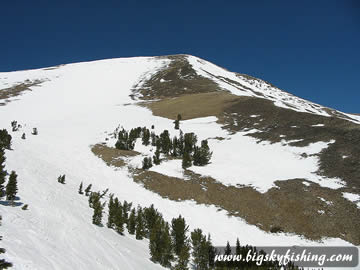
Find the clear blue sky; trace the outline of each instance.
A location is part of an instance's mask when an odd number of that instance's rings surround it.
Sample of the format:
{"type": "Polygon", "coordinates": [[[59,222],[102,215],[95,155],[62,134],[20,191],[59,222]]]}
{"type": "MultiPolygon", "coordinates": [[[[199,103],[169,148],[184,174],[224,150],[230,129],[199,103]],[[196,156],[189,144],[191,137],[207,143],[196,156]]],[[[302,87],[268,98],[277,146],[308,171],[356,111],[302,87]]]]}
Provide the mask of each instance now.
{"type": "Polygon", "coordinates": [[[183,53],[195,55],[237,72],[244,73],[264,79],[289,92],[321,104],[348,112],[360,112],[360,1],[353,0],[325,1],[199,1],[135,1],[54,1],[12,1],[1,1],[0,10],[0,71],[8,71],[43,67],[66,63],[118,57],[161,55],[183,53]]]}

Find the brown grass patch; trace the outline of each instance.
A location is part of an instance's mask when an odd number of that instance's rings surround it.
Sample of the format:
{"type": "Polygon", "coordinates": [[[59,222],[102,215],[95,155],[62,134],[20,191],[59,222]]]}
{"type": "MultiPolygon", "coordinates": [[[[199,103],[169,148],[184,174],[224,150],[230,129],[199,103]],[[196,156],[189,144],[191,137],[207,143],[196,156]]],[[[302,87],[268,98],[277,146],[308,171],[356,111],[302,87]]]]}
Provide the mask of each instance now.
{"type": "Polygon", "coordinates": [[[152,111],[154,115],[164,117],[171,119],[175,119],[180,112],[183,120],[185,120],[202,117],[213,116],[219,116],[222,114],[226,107],[230,106],[240,99],[243,99],[247,97],[242,97],[236,96],[224,91],[220,91],[218,92],[203,93],[184,95],[173,98],[166,98],[158,101],[152,102],[145,102],[141,104],[147,107],[152,111]]]}
{"type": "Polygon", "coordinates": [[[109,166],[122,167],[126,165],[125,161],[124,163],[124,158],[129,157],[135,156],[141,153],[139,153],[139,152],[127,150],[121,150],[104,145],[100,144],[97,144],[93,146],[92,145],[91,150],[94,154],[100,158],[109,166]]]}
{"type": "Polygon", "coordinates": [[[157,193],[163,197],[174,201],[193,200],[200,204],[214,205],[227,211],[231,215],[243,218],[250,224],[256,225],[262,229],[269,232],[273,227],[280,227],[284,232],[295,233],[313,240],[319,240],[324,237],[338,237],[355,244],[360,244],[360,236],[358,232],[360,228],[360,219],[354,217],[359,216],[359,211],[354,204],[343,198],[340,191],[323,188],[316,184],[311,184],[308,188],[302,184],[303,179],[298,179],[283,181],[275,183],[281,188],[273,188],[265,193],[261,193],[250,187],[242,187],[226,186],[209,177],[202,177],[190,172],[191,179],[187,180],[166,176],[155,172],[138,170],[134,175],[134,180],[143,184],[145,188],[157,193]],[[331,206],[326,204],[319,197],[332,202],[331,206]]]}
{"type": "Polygon", "coordinates": [[[22,94],[25,91],[31,91],[30,87],[38,85],[39,85],[44,81],[38,80],[32,81],[26,80],[25,82],[9,87],[10,88],[1,89],[0,94],[0,100],[4,100],[1,102],[0,101],[0,106],[4,106],[5,104],[9,102],[9,98],[12,98],[22,94]]]}

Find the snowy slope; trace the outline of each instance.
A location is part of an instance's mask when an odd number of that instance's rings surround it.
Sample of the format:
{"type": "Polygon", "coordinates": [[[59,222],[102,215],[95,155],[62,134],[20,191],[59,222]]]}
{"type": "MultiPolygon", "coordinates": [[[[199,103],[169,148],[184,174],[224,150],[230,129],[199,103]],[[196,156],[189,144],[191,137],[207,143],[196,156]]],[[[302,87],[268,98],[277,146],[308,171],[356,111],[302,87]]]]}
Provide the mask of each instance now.
{"type": "MultiPolygon", "coordinates": [[[[233,94],[241,96],[249,96],[268,99],[274,102],[276,106],[301,112],[306,112],[324,116],[333,116],[329,113],[330,109],[320,105],[300,98],[290,94],[275,87],[266,82],[259,79],[252,78],[249,76],[243,75],[228,71],[209,62],[193,56],[186,56],[189,62],[199,75],[209,78],[217,82],[220,87],[229,91],[233,94]]],[[[353,122],[360,124],[360,117],[355,115],[347,114],[340,112],[336,112],[343,118],[351,120],[353,122]]]]}
{"type": "MultiPolygon", "coordinates": [[[[174,134],[172,120],[154,116],[149,110],[139,106],[129,97],[132,87],[142,78],[146,78],[167,65],[169,60],[156,58],[127,58],[66,65],[53,69],[0,73],[0,89],[25,81],[41,79],[43,83],[4,106],[0,106],[0,127],[9,129],[11,120],[16,120],[24,126],[20,131],[13,133],[13,151],[7,151],[7,170],[16,170],[19,176],[19,195],[22,202],[29,204],[29,211],[23,211],[18,207],[7,207],[0,205],[3,222],[1,234],[5,236],[2,245],[7,249],[6,257],[15,264],[15,269],[69,269],[69,265],[74,269],[159,269],[160,267],[150,262],[146,241],[137,241],[128,236],[123,237],[104,227],[100,228],[91,224],[91,211],[88,207],[86,198],[77,194],[77,188],[82,180],[85,185],[92,183],[95,191],[107,188],[122,200],[127,200],[147,206],[153,203],[164,215],[167,221],[181,213],[190,224],[190,229],[200,227],[206,232],[211,232],[215,245],[239,237],[242,243],[265,245],[319,244],[294,235],[266,233],[239,218],[229,217],[225,211],[220,211],[214,206],[197,205],[192,201],[179,202],[169,201],[133,182],[126,169],[115,169],[107,166],[90,151],[90,146],[103,141],[111,131],[120,124],[127,129],[139,126],[150,126],[154,124],[157,132],[167,129],[174,134]],[[60,174],[67,174],[67,185],[59,185],[56,180],[60,174]],[[29,133],[34,126],[39,130],[39,136],[33,136],[29,133]],[[20,138],[24,131],[28,137],[25,141],[20,138]]],[[[290,169],[283,174],[268,175],[266,181],[260,181],[258,164],[250,161],[248,176],[244,183],[253,185],[261,190],[265,190],[272,186],[275,180],[287,179],[294,174],[290,167],[300,165],[304,177],[320,182],[312,173],[316,168],[316,159],[298,164],[300,150],[289,147],[255,145],[241,134],[230,136],[211,118],[184,121],[182,125],[184,132],[192,131],[199,134],[199,139],[220,136],[230,139],[222,142],[225,146],[230,142],[245,144],[263,153],[278,153],[279,159],[288,160],[290,169]]],[[[227,184],[243,183],[239,180],[229,177],[229,171],[216,157],[226,156],[229,148],[215,146],[219,142],[210,140],[211,145],[214,149],[214,163],[205,168],[191,168],[202,174],[210,174],[218,180],[227,184]],[[227,175],[214,173],[220,170],[228,170],[227,175]]],[[[153,169],[168,174],[182,175],[181,168],[169,162],[153,169]]],[[[340,239],[324,239],[324,244],[350,244],[340,239]]],[[[305,151],[319,151],[332,142],[325,142],[305,151]]],[[[326,179],[335,189],[339,179],[326,179]]],[[[237,160],[239,156],[229,156],[229,163],[237,160]]],[[[149,150],[138,148],[145,156],[149,150]]],[[[134,167],[139,162],[134,160],[134,167]]]]}

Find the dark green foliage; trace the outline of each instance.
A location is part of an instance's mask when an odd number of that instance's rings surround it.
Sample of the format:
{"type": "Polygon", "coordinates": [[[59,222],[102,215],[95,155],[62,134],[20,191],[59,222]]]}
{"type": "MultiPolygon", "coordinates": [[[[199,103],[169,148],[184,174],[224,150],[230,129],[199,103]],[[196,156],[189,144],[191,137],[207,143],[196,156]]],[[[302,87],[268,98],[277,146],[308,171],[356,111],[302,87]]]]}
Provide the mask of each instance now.
{"type": "Polygon", "coordinates": [[[117,198],[115,198],[114,203],[114,214],[113,212],[114,218],[113,222],[114,226],[114,228],[118,234],[123,234],[124,230],[124,221],[123,212],[123,208],[121,204],[117,198]]]}
{"type": "Polygon", "coordinates": [[[143,127],[142,136],[142,143],[143,145],[148,146],[150,143],[150,131],[148,129],[144,128],[143,127]]]}
{"type": "Polygon", "coordinates": [[[94,209],[94,211],[92,219],[92,223],[96,225],[101,225],[103,212],[104,205],[102,204],[100,200],[100,196],[99,192],[92,192],[89,197],[89,203],[90,207],[94,209]]]}
{"type": "Polygon", "coordinates": [[[197,142],[197,136],[193,133],[185,133],[184,138],[184,152],[191,153],[192,153],[197,142]]]}
{"type": "Polygon", "coordinates": [[[194,150],[193,159],[193,164],[196,166],[203,166],[209,163],[210,159],[211,159],[212,153],[209,148],[207,140],[203,140],[201,143],[201,147],[199,147],[195,146],[194,150]]]}
{"type": "Polygon", "coordinates": [[[152,159],[149,157],[144,157],[143,162],[142,169],[146,170],[152,167],[152,159]]]}
{"type": "Polygon", "coordinates": [[[145,228],[145,232],[147,237],[149,237],[150,233],[152,230],[155,224],[158,219],[162,219],[162,215],[155,209],[153,203],[150,207],[146,207],[143,209],[143,213],[145,228]]]}
{"type": "Polygon", "coordinates": [[[145,237],[146,233],[145,232],[145,226],[144,222],[143,211],[141,207],[139,206],[138,206],[136,218],[136,224],[135,231],[136,239],[141,240],[145,237]]]}
{"type": "Polygon", "coordinates": [[[155,165],[159,165],[161,163],[160,156],[160,151],[157,147],[156,149],[155,154],[153,157],[153,162],[155,165]]]}
{"type": "Polygon", "coordinates": [[[195,269],[202,270],[208,269],[209,259],[209,247],[211,243],[208,242],[205,235],[203,234],[201,229],[195,229],[191,234],[192,251],[193,261],[195,268],[195,269]]]}
{"type": "Polygon", "coordinates": [[[8,132],[6,129],[2,129],[1,131],[0,129],[0,148],[11,149],[11,143],[12,137],[8,132]]]}
{"type": "Polygon", "coordinates": [[[183,155],[182,164],[182,168],[185,169],[191,166],[192,164],[191,157],[189,153],[187,152],[186,151],[183,155]]]}
{"type": "Polygon", "coordinates": [[[174,128],[178,130],[180,127],[179,128],[180,124],[179,120],[176,119],[173,123],[175,124],[174,128]]]}
{"type": "MultiPolygon", "coordinates": [[[[12,267],[12,263],[7,262],[5,259],[0,259],[0,268],[1,270],[3,269],[7,269],[11,267],[12,267]]],[[[0,254],[3,254],[7,251],[4,248],[0,248],[0,254]]],[[[0,225],[1,227],[2,217],[2,216],[0,216],[0,225]]],[[[2,236],[0,236],[0,241],[2,240],[2,236]]]]}
{"type": "Polygon", "coordinates": [[[162,266],[167,267],[171,267],[171,261],[173,260],[173,256],[171,240],[169,224],[160,217],[155,220],[152,228],[149,239],[149,246],[151,258],[152,262],[159,262],[162,266]]]}
{"type": "Polygon", "coordinates": [[[89,195],[91,191],[92,184],[89,184],[85,190],[85,195],[88,196],[89,196],[89,195]]]}
{"type": "Polygon", "coordinates": [[[65,175],[64,173],[64,175],[60,175],[57,180],[59,183],[64,184],[65,184],[65,177],[66,179],[65,175]]]}
{"type": "Polygon", "coordinates": [[[186,246],[185,246],[181,249],[180,254],[177,259],[177,261],[175,267],[176,270],[188,270],[188,266],[190,257],[190,246],[188,245],[186,246]]]}
{"type": "Polygon", "coordinates": [[[171,149],[172,145],[169,132],[167,131],[169,130],[164,130],[160,135],[160,139],[161,151],[165,154],[169,154],[169,153],[171,149]]]}
{"type": "Polygon", "coordinates": [[[26,205],[23,205],[21,209],[23,210],[27,210],[28,208],[28,204],[24,204],[26,205]]]}
{"type": "Polygon", "coordinates": [[[155,133],[156,132],[151,132],[150,136],[151,138],[151,144],[152,146],[156,146],[156,141],[157,143],[158,138],[155,133]]]}
{"type": "Polygon", "coordinates": [[[4,148],[0,147],[0,198],[3,197],[4,193],[5,184],[5,180],[7,173],[5,169],[5,160],[6,160],[4,148]]]}
{"type": "Polygon", "coordinates": [[[115,217],[116,213],[116,208],[114,203],[113,194],[111,194],[110,197],[108,204],[108,219],[107,224],[106,224],[108,228],[113,228],[114,224],[115,217]]]}
{"type": "Polygon", "coordinates": [[[21,139],[25,140],[26,138],[26,136],[24,132],[21,137],[21,139]]]}
{"type": "Polygon", "coordinates": [[[83,187],[83,183],[82,181],[79,187],[78,193],[81,194],[83,194],[83,189],[82,191],[83,187]]]}
{"type": "Polygon", "coordinates": [[[6,187],[6,199],[10,201],[14,201],[15,200],[18,189],[17,186],[17,174],[14,172],[16,171],[12,171],[10,175],[8,183],[6,187]]]}
{"type": "Polygon", "coordinates": [[[32,134],[34,135],[38,135],[38,131],[37,128],[33,128],[32,134]]]}
{"type": "MultiPolygon", "coordinates": [[[[130,136],[129,133],[124,129],[122,129],[118,134],[118,139],[115,145],[116,148],[122,150],[133,150],[135,145],[135,141],[139,136],[140,135],[138,129],[132,129],[130,132],[130,136]]],[[[140,131],[141,133],[141,128],[140,131]]]]}
{"type": "Polygon", "coordinates": [[[187,226],[184,218],[181,215],[177,218],[173,218],[171,224],[171,234],[174,251],[177,256],[180,256],[181,251],[186,247],[189,245],[188,236],[187,237],[188,230],[188,226],[187,226]]]}
{"type": "Polygon", "coordinates": [[[239,238],[237,238],[236,243],[236,248],[235,253],[236,255],[240,255],[241,253],[241,248],[239,238]]]}
{"type": "Polygon", "coordinates": [[[17,120],[16,122],[15,120],[11,122],[12,130],[14,132],[18,131],[20,125],[17,124],[17,120]]]}
{"type": "Polygon", "coordinates": [[[104,196],[108,193],[109,189],[108,188],[106,189],[101,193],[100,198],[106,197],[104,196]]]}
{"type": "Polygon", "coordinates": [[[123,211],[124,223],[128,224],[129,218],[128,213],[131,211],[132,203],[129,203],[125,200],[123,203],[123,211]]]}
{"type": "Polygon", "coordinates": [[[136,226],[136,211],[134,207],[131,211],[128,222],[128,230],[129,234],[135,234],[136,226]]]}
{"type": "Polygon", "coordinates": [[[172,145],[172,150],[171,154],[173,157],[177,157],[181,155],[182,149],[180,149],[179,141],[177,137],[176,136],[173,138],[172,145]]]}

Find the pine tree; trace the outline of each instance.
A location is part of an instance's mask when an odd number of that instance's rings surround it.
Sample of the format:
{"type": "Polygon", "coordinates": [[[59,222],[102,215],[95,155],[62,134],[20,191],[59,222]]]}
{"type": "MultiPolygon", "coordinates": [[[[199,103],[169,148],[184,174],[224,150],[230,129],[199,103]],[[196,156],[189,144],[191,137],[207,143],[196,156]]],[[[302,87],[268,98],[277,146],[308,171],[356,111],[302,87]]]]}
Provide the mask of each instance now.
{"type": "Polygon", "coordinates": [[[128,230],[129,234],[135,234],[136,226],[136,211],[134,207],[131,211],[129,218],[128,225],[128,230]]]}
{"type": "Polygon", "coordinates": [[[177,131],[179,129],[179,125],[180,123],[178,119],[177,119],[173,122],[175,126],[174,127],[177,131]]]}
{"type": "Polygon", "coordinates": [[[145,234],[145,230],[143,214],[142,208],[139,206],[138,206],[136,218],[136,227],[135,229],[136,239],[141,240],[144,238],[145,234]]]}
{"type": "Polygon", "coordinates": [[[188,152],[184,152],[182,162],[182,168],[185,169],[191,166],[191,157],[189,153],[188,152]]]}
{"type": "Polygon", "coordinates": [[[128,220],[129,218],[128,213],[131,211],[132,203],[129,203],[125,200],[124,199],[123,205],[123,209],[124,223],[128,225],[128,220]]]}
{"type": "Polygon", "coordinates": [[[1,146],[0,148],[0,198],[4,196],[5,181],[7,173],[5,169],[5,161],[6,159],[4,150],[1,146]]]}
{"type": "Polygon", "coordinates": [[[101,225],[102,221],[103,211],[104,205],[101,203],[100,198],[100,194],[97,192],[92,192],[90,196],[91,197],[92,197],[91,203],[91,207],[95,210],[94,211],[92,219],[92,223],[96,225],[101,225]]]}
{"type": "Polygon", "coordinates": [[[187,226],[184,218],[180,215],[178,218],[174,218],[172,219],[171,228],[171,236],[175,254],[179,257],[180,257],[180,253],[189,246],[189,243],[187,234],[188,230],[188,226],[187,226]]]}
{"type": "Polygon", "coordinates": [[[161,220],[159,219],[158,218],[154,224],[149,237],[149,247],[151,258],[152,261],[156,263],[157,262],[161,263],[161,260],[163,249],[161,241],[161,220]]]}
{"type": "Polygon", "coordinates": [[[112,195],[111,193],[108,205],[108,216],[107,227],[109,228],[113,228],[114,224],[115,214],[116,214],[116,210],[113,197],[113,193],[112,195]]]}
{"type": "Polygon", "coordinates": [[[173,253],[172,246],[170,231],[170,227],[168,223],[166,221],[165,223],[163,222],[161,238],[161,242],[163,247],[162,257],[161,262],[160,262],[162,266],[169,268],[171,265],[172,260],[173,262],[174,257],[173,253]]]}
{"type": "Polygon", "coordinates": [[[176,270],[188,270],[188,267],[190,255],[190,247],[188,246],[184,246],[181,250],[177,260],[175,267],[176,270]]]}
{"type": "Polygon", "coordinates": [[[236,255],[240,255],[241,253],[241,248],[239,238],[237,238],[236,243],[236,249],[235,253],[236,255]]]}
{"type": "Polygon", "coordinates": [[[160,137],[161,149],[164,154],[169,154],[171,147],[171,141],[170,137],[169,132],[168,130],[164,130],[160,135],[160,137]]]}
{"type": "Polygon", "coordinates": [[[15,200],[18,189],[17,188],[17,173],[16,175],[15,171],[12,171],[10,175],[8,183],[6,187],[6,199],[13,202],[15,200]]]}
{"type": "Polygon", "coordinates": [[[123,212],[123,208],[121,204],[116,197],[114,205],[115,206],[114,221],[114,225],[116,232],[122,235],[123,235],[124,229],[124,223],[123,212]]]}
{"type": "Polygon", "coordinates": [[[65,177],[66,179],[65,173],[64,175],[60,175],[57,180],[58,180],[59,183],[64,184],[65,184],[65,177]]]}
{"type": "Polygon", "coordinates": [[[85,195],[88,196],[89,196],[89,194],[91,191],[92,184],[89,184],[85,190],[85,195]]]}
{"type": "Polygon", "coordinates": [[[197,142],[197,136],[193,133],[186,133],[184,137],[184,152],[192,153],[197,142]]]}
{"type": "Polygon", "coordinates": [[[160,151],[157,147],[156,149],[155,154],[153,157],[153,162],[155,165],[159,165],[161,163],[160,156],[160,151]]]}
{"type": "Polygon", "coordinates": [[[152,167],[152,159],[149,157],[144,157],[143,162],[142,169],[146,170],[152,167]]]}
{"type": "Polygon", "coordinates": [[[21,139],[25,140],[26,138],[26,136],[24,132],[21,137],[21,139]]]}
{"type": "Polygon", "coordinates": [[[212,243],[210,234],[208,234],[207,242],[208,252],[208,264],[210,268],[213,268],[215,264],[216,249],[215,248],[212,243]]]}
{"type": "Polygon", "coordinates": [[[148,146],[150,143],[150,131],[148,129],[144,128],[143,130],[142,139],[142,144],[146,146],[148,146]]]}
{"type": "Polygon", "coordinates": [[[11,148],[11,144],[12,136],[10,135],[6,129],[2,129],[1,131],[0,129],[0,148],[4,148],[10,150],[11,148]]]}
{"type": "MultiPolygon", "coordinates": [[[[11,267],[12,267],[12,263],[7,262],[5,259],[0,259],[0,268],[1,270],[3,269],[7,269],[11,267]]],[[[4,254],[6,250],[4,248],[0,248],[0,254],[4,254]]],[[[1,227],[2,217],[2,216],[0,216],[0,225],[1,227]]],[[[0,236],[0,241],[2,240],[2,236],[0,236]]]]}
{"type": "Polygon", "coordinates": [[[83,189],[82,191],[83,187],[83,183],[82,181],[79,187],[78,193],[82,195],[83,193],[83,189]]]}
{"type": "Polygon", "coordinates": [[[209,257],[209,243],[206,238],[207,237],[203,234],[201,229],[195,229],[191,234],[192,250],[193,262],[196,270],[197,269],[201,270],[205,269],[208,269],[209,257]]]}

